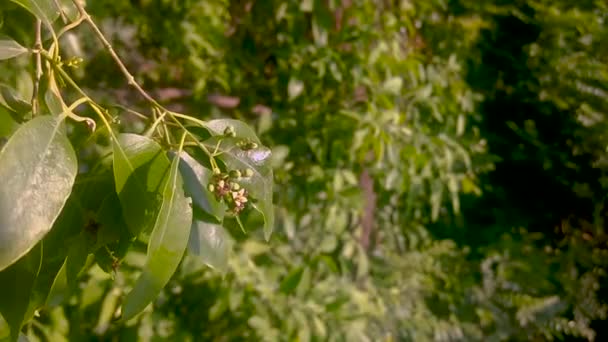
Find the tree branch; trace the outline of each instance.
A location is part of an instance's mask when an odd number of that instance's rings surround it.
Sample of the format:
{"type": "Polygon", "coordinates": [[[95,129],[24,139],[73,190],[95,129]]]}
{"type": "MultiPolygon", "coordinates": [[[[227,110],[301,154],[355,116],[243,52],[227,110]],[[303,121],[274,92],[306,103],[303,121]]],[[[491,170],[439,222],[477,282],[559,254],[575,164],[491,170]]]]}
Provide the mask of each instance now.
{"type": "Polygon", "coordinates": [[[143,97],[154,106],[164,111],[169,112],[154,99],[136,82],[134,76],[129,71],[104,35],[78,0],[72,0],[79,12],[81,17],[91,26],[94,32],[107,50],[127,80],[128,84],[136,89],[140,94],[143,97]]]}
{"type": "Polygon", "coordinates": [[[35,39],[34,50],[33,48],[36,63],[36,67],[33,88],[31,103],[32,105],[32,114],[37,115],[39,111],[39,103],[38,99],[39,91],[39,87],[42,74],[43,74],[42,67],[41,55],[42,43],[41,37],[42,23],[40,19],[37,19],[35,25],[35,39]]]}

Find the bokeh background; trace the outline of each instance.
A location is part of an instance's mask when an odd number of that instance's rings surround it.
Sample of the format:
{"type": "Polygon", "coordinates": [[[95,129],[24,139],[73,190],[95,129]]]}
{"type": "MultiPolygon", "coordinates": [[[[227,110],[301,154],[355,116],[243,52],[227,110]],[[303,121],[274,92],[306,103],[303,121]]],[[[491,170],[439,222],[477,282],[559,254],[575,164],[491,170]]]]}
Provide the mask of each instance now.
{"type": "MultiPolygon", "coordinates": [[[[159,299],[137,319],[125,324],[113,321],[122,296],[136,278],[146,251],[133,251],[114,274],[94,266],[83,275],[80,288],[66,302],[44,309],[26,329],[32,341],[607,341],[608,279],[607,191],[608,185],[608,6],[604,0],[242,0],[87,0],[87,8],[142,86],[168,108],[206,119],[225,117],[247,121],[274,153],[276,228],[271,240],[265,243],[259,230],[233,233],[234,249],[224,270],[212,269],[188,255],[159,299]]],[[[124,124],[142,125],[116,104],[145,111],[146,105],[127,83],[90,30],[82,26],[64,37],[64,59],[81,56],[85,61],[73,74],[94,98],[114,109],[124,124]]],[[[0,3],[0,31],[32,47],[34,27],[21,24],[32,16],[9,1],[0,3]]],[[[0,64],[0,80],[31,94],[31,60],[21,59],[0,64]]],[[[0,106],[0,136],[7,136],[15,124],[0,106]]]]}

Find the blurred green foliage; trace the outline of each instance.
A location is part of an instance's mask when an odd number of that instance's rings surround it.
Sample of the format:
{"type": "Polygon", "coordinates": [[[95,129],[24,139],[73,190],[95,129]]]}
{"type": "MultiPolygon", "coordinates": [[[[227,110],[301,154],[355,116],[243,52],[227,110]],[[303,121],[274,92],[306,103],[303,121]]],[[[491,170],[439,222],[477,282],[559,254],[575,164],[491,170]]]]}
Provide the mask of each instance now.
{"type": "MultiPolygon", "coordinates": [[[[608,245],[606,226],[608,111],[608,8],[603,1],[348,0],[258,1],[97,0],[86,5],[141,84],[169,108],[190,111],[205,119],[228,117],[245,120],[255,127],[263,143],[271,147],[275,184],[275,234],[267,244],[259,241],[259,232],[242,233],[238,228],[228,230],[235,242],[225,270],[210,269],[198,255],[187,255],[159,299],[139,317],[126,323],[115,321],[117,305],[135,282],[146,252],[130,252],[116,273],[92,267],[66,302],[44,309],[25,330],[32,341],[91,340],[441,341],[602,340],[606,338],[608,245]]],[[[69,56],[84,57],[84,66],[75,72],[81,83],[111,105],[141,106],[134,92],[122,84],[111,60],[91,44],[95,36],[80,28],[66,37],[69,56]]],[[[2,30],[26,46],[32,46],[32,31],[18,22],[32,19],[15,5],[2,6],[2,30]]],[[[26,60],[0,64],[1,82],[14,84],[27,99],[32,69],[26,60]]],[[[0,107],[0,136],[10,135],[12,124],[6,111],[0,107]]]]}

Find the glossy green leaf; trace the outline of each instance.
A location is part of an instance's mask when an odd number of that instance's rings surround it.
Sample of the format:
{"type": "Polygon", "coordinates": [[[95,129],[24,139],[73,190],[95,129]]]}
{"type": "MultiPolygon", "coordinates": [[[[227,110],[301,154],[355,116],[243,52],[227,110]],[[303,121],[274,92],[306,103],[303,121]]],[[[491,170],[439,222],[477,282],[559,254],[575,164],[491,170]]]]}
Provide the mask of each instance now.
{"type": "Polygon", "coordinates": [[[44,22],[49,27],[53,21],[60,15],[60,11],[56,4],[55,0],[10,0],[18,4],[33,14],[37,18],[44,22]]]}
{"type": "Polygon", "coordinates": [[[226,165],[230,169],[235,169],[239,170],[250,169],[254,172],[251,177],[245,177],[239,180],[239,184],[245,189],[255,201],[250,204],[264,216],[264,234],[266,239],[269,239],[274,227],[273,186],[273,172],[270,164],[271,158],[271,151],[262,145],[251,149],[243,149],[238,145],[243,139],[235,138],[227,138],[213,137],[204,142],[209,149],[213,149],[217,146],[220,153],[220,158],[226,165]],[[217,143],[221,138],[221,143],[217,143]]]}
{"type": "Polygon", "coordinates": [[[120,200],[123,212],[128,213],[125,217],[126,222],[132,234],[136,236],[142,231],[150,231],[154,226],[157,214],[161,204],[163,180],[169,171],[170,162],[157,143],[146,137],[134,134],[121,134],[117,141],[113,141],[113,164],[116,192],[120,200]]]}
{"type": "Polygon", "coordinates": [[[228,259],[234,245],[234,241],[228,232],[221,225],[206,222],[199,220],[195,220],[192,225],[189,238],[188,249],[190,253],[199,257],[206,265],[224,272],[228,266],[228,259]]]}
{"type": "Polygon", "coordinates": [[[72,190],[77,171],[77,162],[75,153],[63,129],[61,119],[49,116],[40,116],[21,126],[0,152],[0,177],[5,183],[0,189],[0,270],[4,269],[24,255],[46,235],[59,215],[72,190]]]}
{"type": "Polygon", "coordinates": [[[0,293],[2,293],[2,300],[0,300],[0,312],[10,327],[11,333],[11,340],[16,341],[23,323],[26,319],[30,299],[34,285],[40,269],[42,254],[42,249],[40,243],[36,248],[32,249],[31,252],[9,267],[0,272],[0,293]]]}
{"type": "Polygon", "coordinates": [[[11,39],[6,37],[0,36],[0,60],[4,60],[16,57],[28,52],[28,49],[22,46],[15,41],[11,39]]]}
{"type": "Polygon", "coordinates": [[[188,154],[182,151],[179,169],[184,182],[186,194],[192,198],[193,204],[219,220],[223,218],[226,211],[226,205],[217,201],[214,195],[207,190],[207,186],[210,182],[212,175],[212,171],[202,165],[188,154]]]}
{"type": "MultiPolygon", "coordinates": [[[[27,305],[27,310],[23,317],[23,325],[33,317],[35,311],[46,305],[56,305],[61,303],[66,297],[67,293],[67,285],[61,297],[56,296],[56,284],[61,277],[61,269],[70,248],[75,247],[74,238],[84,226],[83,213],[80,206],[78,197],[73,192],[49,233],[43,239],[35,249],[41,249],[42,257],[36,278],[30,292],[27,305]]],[[[23,258],[30,258],[31,251],[23,258]]]]}
{"type": "Polygon", "coordinates": [[[167,283],[177,268],[186,248],[192,223],[192,209],[190,200],[186,197],[183,188],[183,182],[178,170],[180,159],[178,154],[171,164],[170,171],[163,183],[162,198],[162,205],[156,217],[155,224],[149,240],[146,264],[142,273],[136,282],[132,290],[125,298],[123,309],[123,319],[128,320],[144,310],[147,305],[153,301],[167,283]]]}

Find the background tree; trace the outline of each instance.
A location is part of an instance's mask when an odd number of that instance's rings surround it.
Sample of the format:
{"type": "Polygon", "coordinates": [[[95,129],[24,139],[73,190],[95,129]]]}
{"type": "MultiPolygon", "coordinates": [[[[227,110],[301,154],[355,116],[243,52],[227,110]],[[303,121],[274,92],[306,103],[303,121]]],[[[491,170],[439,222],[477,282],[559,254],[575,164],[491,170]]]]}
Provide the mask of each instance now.
{"type": "MultiPolygon", "coordinates": [[[[606,5],[599,1],[406,1],[223,1],[89,1],[86,8],[139,83],[169,112],[189,113],[202,120],[233,118],[247,122],[271,152],[266,170],[274,172],[274,235],[263,243],[264,218],[253,211],[241,215],[247,234],[234,220],[194,225],[188,252],[158,298],[137,317],[126,322],[118,320],[125,297],[145,265],[145,246],[136,244],[115,259],[96,251],[97,265],[88,265],[72,280],[77,284],[68,295],[47,302],[22,330],[32,340],[136,339],[309,341],[376,340],[422,341],[553,340],[603,340],[606,332],[600,328],[607,315],[605,280],[608,249],[606,234],[606,98],[607,58],[606,5]]],[[[133,113],[149,113],[149,104],[122,80],[114,61],[95,40],[94,32],[79,26],[62,36],[62,60],[84,59],[70,75],[120,123],[123,130],[142,130],[146,121],[133,113]]],[[[24,46],[34,46],[33,16],[11,2],[2,9],[5,33],[24,46]]],[[[2,81],[28,100],[35,70],[29,58],[16,58],[1,64],[2,81]]],[[[78,159],[85,169],[108,148],[108,138],[87,141],[84,126],[70,123],[68,135],[75,146],[88,142],[78,159]]],[[[6,96],[7,109],[0,109],[0,134],[8,138],[16,128],[6,96]]],[[[210,132],[191,130],[198,138],[208,138],[210,132]]],[[[195,159],[205,160],[204,153],[189,151],[195,159]]],[[[95,193],[94,189],[82,188],[82,194],[95,193]]],[[[74,229],[83,230],[87,222],[81,222],[74,229]]]]}

